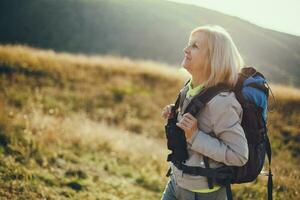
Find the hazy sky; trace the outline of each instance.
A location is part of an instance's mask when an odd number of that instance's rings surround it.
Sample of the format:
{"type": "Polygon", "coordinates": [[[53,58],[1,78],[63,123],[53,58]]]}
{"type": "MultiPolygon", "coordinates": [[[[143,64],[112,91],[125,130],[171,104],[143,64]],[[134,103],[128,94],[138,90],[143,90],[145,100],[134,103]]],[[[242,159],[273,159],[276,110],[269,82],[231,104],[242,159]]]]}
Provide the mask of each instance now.
{"type": "Polygon", "coordinates": [[[229,15],[236,16],[251,22],[262,27],[268,28],[295,35],[300,36],[300,0],[166,0],[171,1],[182,3],[199,5],[199,6],[219,11],[225,13],[229,15]]]}

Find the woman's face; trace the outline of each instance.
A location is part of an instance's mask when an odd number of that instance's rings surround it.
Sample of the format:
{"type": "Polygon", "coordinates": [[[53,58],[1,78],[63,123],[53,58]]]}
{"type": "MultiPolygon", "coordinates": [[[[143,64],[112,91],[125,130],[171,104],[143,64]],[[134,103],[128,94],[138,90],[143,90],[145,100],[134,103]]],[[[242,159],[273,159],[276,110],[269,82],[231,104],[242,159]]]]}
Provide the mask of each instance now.
{"type": "Polygon", "coordinates": [[[184,48],[184,58],[181,64],[191,75],[196,76],[204,76],[205,65],[207,60],[208,55],[207,42],[206,36],[202,33],[201,32],[197,32],[190,36],[188,46],[184,48]]]}

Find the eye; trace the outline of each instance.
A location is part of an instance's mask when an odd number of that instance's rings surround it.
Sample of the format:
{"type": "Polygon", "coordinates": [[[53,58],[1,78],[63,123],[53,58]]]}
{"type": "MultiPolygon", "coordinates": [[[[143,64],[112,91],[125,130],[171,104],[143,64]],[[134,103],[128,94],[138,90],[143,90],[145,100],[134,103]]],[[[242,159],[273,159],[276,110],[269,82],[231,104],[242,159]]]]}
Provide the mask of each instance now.
{"type": "Polygon", "coordinates": [[[194,48],[198,48],[198,47],[195,43],[191,46],[194,48]]]}

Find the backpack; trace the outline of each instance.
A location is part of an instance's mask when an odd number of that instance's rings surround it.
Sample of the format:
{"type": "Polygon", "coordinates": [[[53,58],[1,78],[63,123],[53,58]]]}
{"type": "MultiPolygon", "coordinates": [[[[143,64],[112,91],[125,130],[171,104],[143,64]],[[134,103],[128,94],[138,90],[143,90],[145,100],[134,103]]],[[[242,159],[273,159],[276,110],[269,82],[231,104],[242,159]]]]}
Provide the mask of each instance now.
{"type": "MultiPolygon", "coordinates": [[[[223,91],[233,91],[238,101],[241,105],[243,110],[243,115],[241,124],[244,130],[248,145],[249,151],[249,155],[247,163],[242,166],[224,166],[217,168],[209,168],[208,157],[203,156],[205,168],[188,166],[180,162],[173,161],[168,157],[168,161],[172,161],[177,168],[188,174],[206,176],[208,180],[208,185],[211,190],[214,182],[226,186],[227,199],[232,200],[231,184],[240,184],[254,181],[259,175],[268,175],[268,200],[272,200],[272,191],[273,185],[271,167],[271,145],[268,137],[267,122],[267,115],[269,91],[270,88],[264,76],[253,67],[243,67],[239,73],[238,80],[234,88],[232,88],[222,83],[220,83],[213,87],[207,88],[202,91],[196,96],[192,100],[184,111],[184,113],[190,112],[194,117],[204,107],[207,102],[219,93],[223,91]],[[266,153],[269,161],[269,173],[265,174],[261,173],[265,160],[266,153]]],[[[172,110],[172,114],[177,117],[178,113],[176,110],[179,106],[179,99],[180,95],[179,94],[174,107],[172,110]]],[[[170,167],[167,175],[168,177],[170,174],[170,167]]],[[[190,79],[184,84],[186,85],[191,79],[190,79]]]]}

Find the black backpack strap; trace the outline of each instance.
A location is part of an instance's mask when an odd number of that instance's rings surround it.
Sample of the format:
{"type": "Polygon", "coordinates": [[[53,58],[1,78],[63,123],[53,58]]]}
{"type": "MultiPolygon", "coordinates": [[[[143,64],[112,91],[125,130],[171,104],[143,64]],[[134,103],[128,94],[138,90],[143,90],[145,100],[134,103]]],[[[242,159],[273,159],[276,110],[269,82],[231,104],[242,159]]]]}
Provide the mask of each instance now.
{"type": "Polygon", "coordinates": [[[229,167],[225,166],[224,166],[217,168],[204,168],[196,166],[188,166],[181,163],[176,163],[175,161],[174,165],[179,169],[183,171],[183,173],[186,173],[192,175],[196,175],[205,176],[213,180],[217,178],[220,179],[224,180],[221,185],[226,186],[227,200],[233,200],[231,188],[232,171],[231,171],[229,167]]]}
{"type": "Polygon", "coordinates": [[[190,78],[187,80],[186,81],[184,85],[185,87],[191,80],[191,78],[190,78]]]}
{"type": "MultiPolygon", "coordinates": [[[[227,200],[233,200],[231,186],[231,179],[229,178],[225,180],[225,184],[227,197],[227,200]]],[[[213,183],[215,179],[212,177],[207,177],[208,181],[209,189],[212,189],[213,187],[213,183]]],[[[205,156],[203,158],[204,160],[205,166],[208,170],[209,169],[209,165],[208,158],[209,157],[205,156]]]]}
{"type": "Polygon", "coordinates": [[[227,200],[233,200],[231,186],[230,179],[227,179],[225,185],[226,188],[227,200]]]}
{"type": "MultiPolygon", "coordinates": [[[[188,89],[187,90],[189,89],[187,88],[183,88],[182,93],[181,102],[180,100],[179,106],[180,110],[182,108],[184,100],[186,97],[186,91],[184,90],[188,89]],[[184,94],[185,96],[183,96],[184,94]]],[[[188,80],[187,80],[184,86],[185,86],[192,80],[190,79],[188,80]]]]}
{"type": "MultiPolygon", "coordinates": [[[[209,166],[208,157],[207,156],[203,156],[204,164],[205,164],[205,168],[207,169],[211,168],[209,166]]],[[[210,189],[214,188],[213,187],[213,179],[211,177],[207,177],[208,181],[209,190],[210,189]]]]}
{"type": "Polygon", "coordinates": [[[170,166],[166,174],[166,177],[169,177],[171,175],[171,171],[172,171],[170,166]]]}
{"type": "Polygon", "coordinates": [[[272,176],[273,176],[271,169],[271,147],[269,139],[267,134],[265,134],[266,149],[267,155],[269,162],[269,166],[268,183],[268,187],[267,185],[268,191],[268,200],[272,200],[272,196],[273,184],[272,176]]]}
{"type": "Polygon", "coordinates": [[[176,102],[175,100],[175,104],[171,109],[171,113],[174,115],[179,106],[181,96],[181,92],[180,92],[177,97],[176,102]]]}
{"type": "MultiPolygon", "coordinates": [[[[174,115],[176,118],[176,112],[179,106],[181,96],[181,92],[180,92],[177,97],[176,102],[175,100],[175,104],[171,109],[171,114],[174,118],[174,115]]],[[[171,174],[171,168],[170,166],[166,174],[166,177],[169,177],[171,174]]],[[[167,158],[167,162],[168,161],[172,160],[172,153],[170,153],[167,158]]]]}
{"type": "MultiPolygon", "coordinates": [[[[179,107],[180,105],[180,101],[182,93],[180,91],[175,102],[175,105],[172,107],[171,112],[174,116],[175,114],[175,113],[179,107]]],[[[171,174],[171,168],[170,166],[166,174],[166,177],[169,177],[171,174]]],[[[172,160],[172,154],[169,154],[167,160],[168,161],[172,160]]],[[[186,86],[191,80],[192,79],[188,79],[187,82],[186,80],[184,86],[186,86]]]]}
{"type": "Polygon", "coordinates": [[[194,116],[198,115],[197,114],[205,105],[207,103],[214,97],[221,92],[226,91],[231,91],[231,88],[225,84],[221,83],[220,83],[215,86],[207,88],[205,88],[198,94],[194,97],[186,108],[184,112],[184,114],[188,112],[192,114],[194,116]]]}
{"type": "MultiPolygon", "coordinates": [[[[174,114],[177,109],[179,108],[180,104],[181,95],[182,89],[179,93],[175,102],[175,106],[172,107],[171,112],[172,113],[174,114]]],[[[191,79],[189,79],[185,82],[184,86],[185,86],[189,83],[191,79]]]]}

